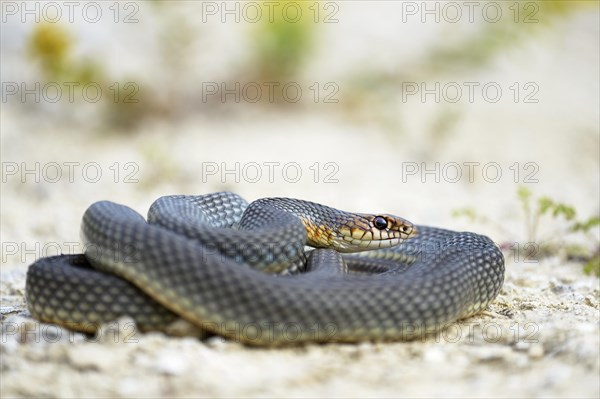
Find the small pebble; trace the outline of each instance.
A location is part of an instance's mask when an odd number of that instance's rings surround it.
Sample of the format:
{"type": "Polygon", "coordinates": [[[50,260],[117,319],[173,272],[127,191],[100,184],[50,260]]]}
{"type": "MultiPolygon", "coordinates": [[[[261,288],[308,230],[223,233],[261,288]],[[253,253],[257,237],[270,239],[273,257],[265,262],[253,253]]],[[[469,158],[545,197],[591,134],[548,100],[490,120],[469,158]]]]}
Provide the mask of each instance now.
{"type": "Polygon", "coordinates": [[[531,345],[528,351],[529,358],[530,357],[536,359],[538,359],[544,356],[544,349],[542,345],[538,343],[536,343],[531,345]]]}
{"type": "Polygon", "coordinates": [[[159,372],[168,375],[180,375],[186,372],[188,369],[189,362],[185,355],[181,353],[177,353],[172,350],[162,350],[157,356],[155,360],[154,369],[159,372]]]}
{"type": "Polygon", "coordinates": [[[527,342],[521,341],[519,341],[515,343],[514,348],[515,350],[520,351],[527,351],[530,349],[531,345],[527,342]]]}
{"type": "Polygon", "coordinates": [[[116,360],[114,354],[107,350],[102,345],[96,344],[83,344],[72,350],[68,351],[68,360],[74,367],[80,370],[88,370],[92,369],[101,371],[106,370],[110,370],[114,367],[114,363],[116,360]]]}
{"type": "Polygon", "coordinates": [[[441,364],[445,362],[446,360],[446,355],[443,350],[442,350],[438,347],[432,347],[425,351],[423,358],[426,362],[434,364],[441,364]]]}

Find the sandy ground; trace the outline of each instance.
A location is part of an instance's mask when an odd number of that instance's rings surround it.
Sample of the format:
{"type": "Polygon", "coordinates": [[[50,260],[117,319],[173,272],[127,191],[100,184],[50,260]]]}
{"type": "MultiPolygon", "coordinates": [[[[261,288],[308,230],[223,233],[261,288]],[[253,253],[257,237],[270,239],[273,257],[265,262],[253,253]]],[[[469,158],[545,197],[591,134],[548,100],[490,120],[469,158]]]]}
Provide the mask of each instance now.
{"type": "MultiPolygon", "coordinates": [[[[385,105],[392,116],[392,129],[353,114],[321,107],[308,110],[245,106],[245,110],[215,114],[201,111],[194,117],[169,122],[151,121],[128,133],[100,132],[82,128],[99,115],[85,109],[68,115],[44,106],[3,106],[1,143],[2,159],[1,229],[2,233],[0,371],[2,397],[384,397],[600,397],[600,288],[598,278],[584,275],[581,265],[556,256],[525,263],[522,255],[527,241],[523,214],[514,193],[521,184],[535,192],[574,205],[581,218],[599,213],[598,15],[577,16],[550,32],[540,44],[526,41],[483,69],[450,78],[459,81],[497,82],[508,94],[513,83],[533,81],[539,86],[539,103],[515,104],[509,94],[496,104],[478,99],[470,104],[403,102],[391,99],[385,105]],[[79,229],[81,215],[92,202],[105,199],[123,203],[143,214],[160,195],[182,193],[199,194],[224,190],[235,191],[249,200],[269,196],[297,197],[353,211],[395,213],[416,223],[480,232],[507,246],[505,283],[501,293],[485,313],[457,323],[441,333],[411,342],[315,345],[284,349],[254,349],[220,339],[177,338],[136,332],[126,319],[106,328],[94,338],[39,323],[29,317],[24,300],[26,267],[41,256],[81,252],[79,229]],[[468,206],[495,223],[481,224],[451,217],[453,210],[468,206]],[[449,114],[457,118],[443,136],[435,134],[435,123],[449,114]],[[71,124],[73,119],[87,122],[81,126],[71,124]],[[456,179],[456,165],[461,166],[461,175],[456,179]],[[466,164],[476,166],[471,175],[466,164]]],[[[361,54],[338,28],[338,45],[332,45],[322,62],[347,61],[338,51],[361,54]]],[[[541,221],[538,237],[565,235],[564,222],[541,221]]],[[[366,109],[368,115],[382,111],[380,103],[366,109]]],[[[372,52],[384,58],[388,52],[375,48],[372,52]]],[[[120,57],[107,57],[119,65],[120,57]]]]}
{"type": "MultiPolygon", "coordinates": [[[[98,150],[94,158],[107,174],[114,161],[139,164],[138,183],[114,182],[112,176],[93,184],[78,176],[73,183],[64,179],[56,183],[22,183],[20,179],[9,179],[3,186],[3,240],[1,365],[3,397],[24,396],[98,397],[157,396],[299,396],[378,397],[391,396],[598,397],[600,296],[597,278],[583,275],[579,263],[569,263],[555,257],[528,264],[508,250],[506,280],[500,295],[486,313],[458,323],[442,333],[406,343],[344,345],[336,344],[284,349],[256,349],[215,338],[204,341],[194,338],[177,338],[136,332],[127,320],[106,328],[96,339],[40,323],[29,318],[23,296],[26,266],[40,256],[78,251],[78,220],[87,205],[95,200],[109,199],[127,204],[143,213],[157,196],[177,192],[207,192],[232,188],[249,199],[272,195],[296,196],[355,210],[372,211],[383,210],[411,217],[414,222],[481,231],[501,242],[522,240],[522,228],[511,180],[503,188],[512,192],[499,201],[493,199],[500,184],[472,183],[447,183],[423,184],[419,179],[400,186],[405,190],[414,189],[424,200],[418,201],[401,191],[394,199],[378,195],[374,205],[367,205],[373,194],[365,191],[394,178],[394,171],[401,167],[402,157],[392,158],[390,153],[412,149],[385,148],[385,136],[367,136],[351,131],[351,127],[312,117],[300,122],[283,119],[274,125],[291,133],[285,138],[267,129],[276,129],[270,121],[256,128],[267,132],[252,156],[237,142],[244,141],[244,123],[215,126],[210,121],[198,120],[181,127],[176,138],[163,130],[145,131],[143,136],[97,138],[63,133],[2,137],[30,151],[24,159],[84,162],[91,139],[98,150]],[[222,159],[226,162],[258,162],[295,160],[306,174],[314,162],[339,164],[338,183],[328,184],[310,179],[292,184],[277,176],[274,182],[252,183],[211,176],[202,184],[201,163],[222,159]],[[326,150],[310,152],[307,144],[319,137],[318,129],[327,129],[331,134],[321,139],[326,145],[345,139],[347,151],[357,155],[362,151],[390,155],[389,167],[376,176],[362,172],[362,165],[346,160],[347,154],[331,156],[326,150]],[[475,205],[471,195],[477,198],[476,208],[485,215],[506,215],[505,227],[516,232],[513,238],[490,225],[473,225],[450,216],[451,210],[462,205],[475,205]],[[202,145],[213,129],[224,131],[220,141],[232,147],[226,158],[211,155],[212,148],[202,145]],[[159,155],[147,156],[146,147],[159,148],[159,155]],[[297,131],[304,131],[303,141],[291,139],[297,131]],[[160,154],[161,145],[171,141],[170,150],[160,154]],[[169,168],[181,171],[165,178],[169,168]],[[440,205],[438,192],[449,199],[440,205]],[[181,157],[162,158],[172,151],[181,157]],[[73,145],[61,147],[65,141],[73,145]]],[[[571,194],[573,199],[585,197],[594,176],[583,175],[571,194]]],[[[593,200],[580,200],[579,209],[594,209],[593,200]]],[[[542,192],[554,182],[534,187],[542,192]]]]}
{"type": "Polygon", "coordinates": [[[312,345],[288,349],[263,349],[249,348],[215,337],[202,341],[195,338],[171,338],[158,333],[144,334],[135,331],[125,319],[120,321],[121,330],[110,325],[94,338],[35,322],[26,316],[23,294],[24,287],[22,270],[3,275],[2,296],[3,307],[2,340],[2,397],[57,397],[232,397],[282,396],[289,397],[525,397],[598,397],[598,326],[599,292],[595,278],[582,278],[579,265],[563,264],[549,260],[540,264],[509,270],[502,293],[486,313],[456,324],[439,334],[408,343],[312,345]]]}

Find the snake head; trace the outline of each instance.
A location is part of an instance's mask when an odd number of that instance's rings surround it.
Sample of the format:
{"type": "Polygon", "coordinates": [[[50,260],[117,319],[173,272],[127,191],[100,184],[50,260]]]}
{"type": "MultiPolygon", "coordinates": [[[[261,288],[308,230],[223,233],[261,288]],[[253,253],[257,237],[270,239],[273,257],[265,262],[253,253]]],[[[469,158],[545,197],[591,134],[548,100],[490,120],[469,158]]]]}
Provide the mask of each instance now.
{"type": "Polygon", "coordinates": [[[416,235],[417,231],[415,226],[410,222],[402,218],[393,215],[385,214],[380,215],[364,214],[357,214],[352,220],[346,222],[339,227],[337,237],[334,238],[333,245],[338,252],[356,252],[375,249],[392,247],[416,235]]]}

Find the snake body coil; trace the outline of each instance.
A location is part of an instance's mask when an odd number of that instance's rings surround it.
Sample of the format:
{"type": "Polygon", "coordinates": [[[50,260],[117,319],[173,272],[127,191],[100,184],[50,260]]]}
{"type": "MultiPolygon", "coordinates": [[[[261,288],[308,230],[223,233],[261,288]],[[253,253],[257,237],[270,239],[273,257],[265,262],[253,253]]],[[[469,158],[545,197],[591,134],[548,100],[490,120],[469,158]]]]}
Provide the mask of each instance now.
{"type": "Polygon", "coordinates": [[[497,246],[487,237],[467,232],[457,232],[425,226],[414,226],[405,220],[389,215],[370,215],[349,213],[306,201],[280,198],[258,200],[249,205],[240,197],[231,193],[215,193],[202,196],[175,196],[159,198],[150,209],[147,222],[131,208],[105,201],[90,205],[83,218],[82,236],[86,246],[85,255],[65,255],[40,259],[28,268],[26,285],[26,298],[31,314],[39,320],[61,324],[74,329],[92,332],[101,324],[126,315],[132,317],[142,329],[160,329],[180,316],[206,330],[251,344],[268,345],[308,342],[410,339],[481,311],[498,295],[504,279],[504,258],[497,246]],[[305,251],[305,244],[320,248],[334,248],[305,251]],[[359,254],[340,254],[358,250],[370,250],[359,254]]]}

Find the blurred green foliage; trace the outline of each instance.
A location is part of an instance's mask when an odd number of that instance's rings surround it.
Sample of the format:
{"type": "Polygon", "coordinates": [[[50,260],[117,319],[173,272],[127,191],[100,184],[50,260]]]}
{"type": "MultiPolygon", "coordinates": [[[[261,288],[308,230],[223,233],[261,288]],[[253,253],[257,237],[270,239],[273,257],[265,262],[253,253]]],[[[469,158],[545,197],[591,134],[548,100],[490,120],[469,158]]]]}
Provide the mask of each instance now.
{"type": "Polygon", "coordinates": [[[40,63],[42,73],[47,81],[60,82],[77,82],[81,84],[86,84],[90,82],[98,82],[103,75],[99,64],[86,60],[77,60],[73,55],[75,41],[66,29],[59,24],[42,23],[37,25],[33,31],[28,44],[28,53],[32,58],[40,63]]]}
{"type": "Polygon", "coordinates": [[[64,76],[69,68],[69,60],[73,46],[73,40],[66,30],[55,24],[44,23],[37,25],[33,32],[28,44],[29,54],[40,62],[42,67],[42,71],[48,80],[63,80],[64,76]]]}
{"type": "Polygon", "coordinates": [[[302,1],[298,2],[287,0],[271,2],[274,10],[272,19],[265,17],[259,21],[252,35],[252,43],[257,71],[260,78],[265,81],[280,81],[292,78],[299,71],[313,48],[314,40],[314,25],[309,7],[314,6],[313,2],[302,1]],[[296,22],[297,10],[301,13],[296,22]]]}
{"type": "Polygon", "coordinates": [[[572,221],[576,215],[576,211],[572,206],[557,202],[546,196],[539,197],[535,203],[535,209],[532,209],[532,192],[528,189],[522,186],[517,189],[517,196],[521,204],[521,207],[525,214],[528,242],[536,242],[537,238],[537,232],[541,216],[548,215],[555,219],[562,216],[567,221],[572,221]]]}
{"type": "MultiPolygon", "coordinates": [[[[577,219],[577,211],[573,206],[559,202],[547,196],[534,198],[532,191],[522,186],[517,189],[517,197],[524,215],[527,243],[534,243],[540,247],[530,255],[547,256],[564,254],[568,259],[580,261],[584,263],[583,269],[586,274],[594,274],[600,277],[600,243],[593,233],[598,231],[600,224],[600,216],[596,215],[584,220],[577,219]],[[548,222],[560,219],[565,222],[562,229],[553,230],[553,235],[551,239],[538,239],[538,229],[542,221],[548,222]],[[572,234],[583,234],[590,243],[591,248],[569,243],[572,234]]],[[[453,217],[466,217],[471,220],[486,224],[494,224],[495,222],[485,216],[481,216],[472,208],[464,208],[453,211],[453,217]]]]}
{"type": "MultiPolygon", "coordinates": [[[[426,57],[418,59],[408,70],[379,70],[375,67],[357,68],[354,76],[349,76],[342,93],[339,109],[354,120],[377,121],[397,137],[403,130],[396,106],[402,83],[408,81],[427,81],[454,69],[476,68],[493,59],[494,55],[528,39],[534,31],[538,31],[574,11],[588,6],[593,2],[559,1],[528,1],[524,2],[500,2],[506,15],[511,16],[515,13],[508,9],[520,3],[518,24],[509,17],[502,18],[500,23],[483,23],[475,34],[463,35],[456,44],[443,39],[426,57]],[[535,5],[540,23],[524,23],[531,11],[524,5],[535,5]]],[[[236,76],[231,76],[231,80],[238,81],[242,79],[260,82],[285,82],[297,79],[317,44],[317,28],[322,25],[314,22],[316,6],[324,13],[324,2],[280,0],[270,3],[270,8],[276,11],[269,18],[265,7],[261,7],[264,15],[256,24],[250,25],[250,36],[251,63],[243,65],[236,76]],[[302,16],[295,19],[298,9],[302,16]]],[[[141,83],[138,76],[131,77],[139,86],[138,98],[145,106],[134,103],[124,103],[121,98],[106,104],[109,109],[105,123],[111,126],[130,128],[148,116],[174,116],[178,108],[183,108],[181,88],[186,86],[186,63],[198,37],[185,13],[163,1],[151,2],[158,15],[158,38],[161,52],[158,62],[162,64],[162,97],[157,95],[154,82],[141,83]]],[[[111,84],[102,60],[88,60],[75,58],[76,41],[62,25],[41,23],[36,26],[28,44],[28,52],[39,64],[46,80],[59,82],[100,83],[108,92],[111,84]]],[[[459,103],[439,110],[434,117],[427,132],[438,147],[454,133],[462,115],[459,103]]],[[[122,91],[116,97],[127,94],[122,91]]]]}
{"type": "MultiPolygon", "coordinates": [[[[28,42],[27,52],[30,57],[39,63],[41,73],[46,82],[51,82],[60,84],[69,83],[78,83],[80,87],[89,84],[99,85],[102,94],[99,104],[104,107],[104,126],[119,130],[130,129],[153,112],[152,102],[147,100],[151,97],[142,98],[143,88],[137,83],[137,79],[132,79],[133,83],[128,83],[111,82],[105,71],[101,62],[92,59],[78,58],[74,55],[76,42],[72,36],[65,27],[57,23],[40,23],[35,26],[28,42]],[[143,99],[145,104],[141,104],[143,99]]],[[[75,101],[81,101],[81,98],[75,97],[75,101]]]]}
{"type": "Polygon", "coordinates": [[[470,35],[463,41],[448,47],[441,46],[434,50],[426,61],[427,68],[423,70],[434,74],[445,72],[450,68],[469,68],[481,66],[489,61],[499,52],[510,48],[531,37],[531,35],[540,32],[571,13],[590,6],[594,2],[584,1],[562,0],[540,0],[536,1],[508,2],[496,3],[501,5],[504,17],[497,23],[487,23],[483,25],[483,29],[476,35],[470,35]]]}
{"type": "MultiPolygon", "coordinates": [[[[544,32],[573,13],[585,9],[597,8],[597,1],[546,0],[530,1],[517,1],[493,2],[502,8],[502,18],[496,23],[481,23],[478,30],[470,34],[464,34],[456,41],[442,39],[422,58],[405,69],[399,69],[394,73],[373,69],[358,69],[345,86],[343,104],[351,104],[345,110],[354,116],[366,111],[370,116],[372,108],[383,108],[382,103],[390,101],[388,93],[394,87],[397,96],[402,94],[402,83],[407,82],[420,82],[435,81],[441,77],[454,73],[464,74],[470,70],[484,67],[500,54],[519,46],[536,35],[544,32]]],[[[446,116],[447,110],[441,110],[439,118],[441,123],[429,131],[433,142],[443,141],[452,133],[454,129],[444,129],[446,123],[454,120],[446,116]]],[[[389,125],[389,116],[378,115],[383,128],[389,125]]],[[[461,107],[460,103],[452,105],[455,110],[461,107]]],[[[397,109],[392,109],[393,117],[397,117],[397,109]]],[[[400,133],[401,129],[393,129],[392,134],[400,133]]],[[[481,3],[477,12],[481,13],[481,3]]]]}

